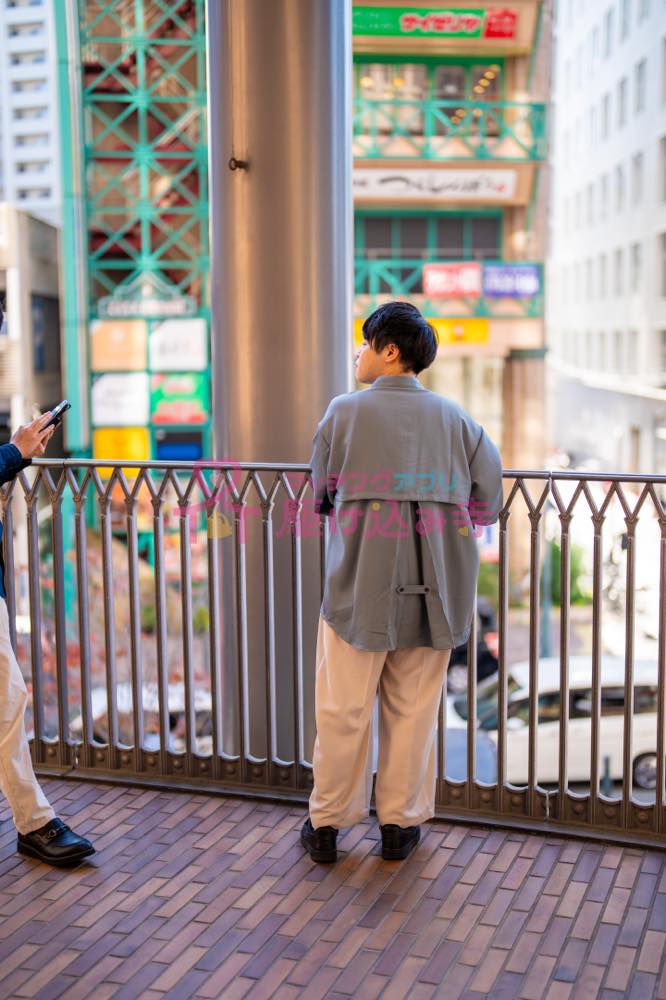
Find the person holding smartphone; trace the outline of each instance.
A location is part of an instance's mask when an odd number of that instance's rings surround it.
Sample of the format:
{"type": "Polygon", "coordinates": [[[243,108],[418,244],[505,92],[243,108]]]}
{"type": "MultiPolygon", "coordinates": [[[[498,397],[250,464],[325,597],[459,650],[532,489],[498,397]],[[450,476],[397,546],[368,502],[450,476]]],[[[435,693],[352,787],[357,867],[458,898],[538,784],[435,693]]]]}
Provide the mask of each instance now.
{"type": "MultiPolygon", "coordinates": [[[[73,865],[95,852],[92,843],[74,832],[55,814],[34,774],[24,723],[24,714],[28,699],[27,690],[10,642],[9,622],[4,585],[4,566],[2,558],[2,525],[0,521],[0,790],[9,803],[17,831],[17,851],[57,866],[73,865]]],[[[25,426],[20,426],[8,444],[0,446],[0,485],[9,482],[36,457],[42,456],[54,431],[53,414],[48,411],[25,426]]]]}

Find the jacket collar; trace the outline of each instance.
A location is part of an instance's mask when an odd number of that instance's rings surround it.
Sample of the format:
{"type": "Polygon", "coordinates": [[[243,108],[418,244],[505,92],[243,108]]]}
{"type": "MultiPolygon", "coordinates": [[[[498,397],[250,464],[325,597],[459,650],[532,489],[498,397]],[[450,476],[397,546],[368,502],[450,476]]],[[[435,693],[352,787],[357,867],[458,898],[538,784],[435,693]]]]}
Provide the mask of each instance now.
{"type": "Polygon", "coordinates": [[[379,376],[369,387],[370,389],[389,388],[397,388],[413,390],[424,390],[424,386],[421,384],[416,375],[397,375],[395,376],[379,376]]]}

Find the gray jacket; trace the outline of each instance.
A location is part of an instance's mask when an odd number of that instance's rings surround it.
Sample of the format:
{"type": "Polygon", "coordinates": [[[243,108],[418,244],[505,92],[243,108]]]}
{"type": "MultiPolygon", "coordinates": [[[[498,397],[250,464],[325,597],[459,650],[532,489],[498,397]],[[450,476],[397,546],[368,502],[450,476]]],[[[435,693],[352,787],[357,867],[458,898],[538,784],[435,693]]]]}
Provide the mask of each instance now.
{"type": "Polygon", "coordinates": [[[423,646],[446,649],[468,640],[479,562],[475,526],[496,522],[503,500],[500,453],[479,425],[459,405],[424,388],[415,376],[381,376],[368,389],[334,397],[314,434],[311,463],[316,511],[331,515],[322,616],[347,641],[358,649],[385,650],[423,646]]]}

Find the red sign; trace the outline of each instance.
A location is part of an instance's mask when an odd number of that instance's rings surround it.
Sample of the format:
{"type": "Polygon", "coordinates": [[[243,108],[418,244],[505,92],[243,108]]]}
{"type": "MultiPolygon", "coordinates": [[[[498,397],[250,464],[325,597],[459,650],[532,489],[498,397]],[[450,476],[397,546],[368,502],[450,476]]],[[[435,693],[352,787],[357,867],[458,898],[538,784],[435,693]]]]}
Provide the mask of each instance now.
{"type": "Polygon", "coordinates": [[[517,11],[510,9],[492,9],[487,12],[484,30],[484,37],[497,39],[502,38],[506,38],[510,39],[515,37],[518,15],[517,11]]]}
{"type": "Polygon", "coordinates": [[[424,14],[416,12],[407,13],[401,16],[400,21],[401,30],[405,32],[419,31],[427,34],[434,33],[450,35],[462,35],[478,33],[482,23],[482,16],[475,13],[464,13],[449,11],[424,14]]]}
{"type": "Polygon", "coordinates": [[[482,273],[480,265],[476,262],[465,262],[463,263],[452,263],[424,264],[423,269],[423,288],[424,294],[431,298],[445,298],[480,297],[482,289],[482,273]]]}

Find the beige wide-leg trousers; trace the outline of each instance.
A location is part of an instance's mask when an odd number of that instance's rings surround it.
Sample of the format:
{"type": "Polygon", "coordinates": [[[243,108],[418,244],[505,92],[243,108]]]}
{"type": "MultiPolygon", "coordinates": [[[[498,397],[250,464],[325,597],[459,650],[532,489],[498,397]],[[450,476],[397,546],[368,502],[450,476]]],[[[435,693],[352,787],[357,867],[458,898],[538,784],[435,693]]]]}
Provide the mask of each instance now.
{"type": "Polygon", "coordinates": [[[8,613],[5,600],[0,597],[0,790],[8,801],[18,833],[25,834],[40,828],[55,817],[55,812],[49,804],[34,774],[24,723],[24,714],[28,697],[26,687],[10,642],[8,613]]]}
{"type": "Polygon", "coordinates": [[[317,732],[313,758],[314,785],[309,804],[310,819],[315,829],[323,826],[348,827],[368,816],[372,784],[372,718],[375,696],[379,692],[379,740],[375,801],[379,825],[394,824],[404,827],[420,824],[434,815],[436,768],[435,732],[439,705],[451,651],[422,647],[383,652],[361,651],[350,645],[320,615],[317,638],[315,703],[317,732]]]}

